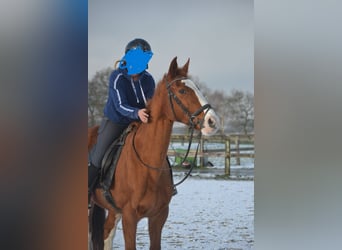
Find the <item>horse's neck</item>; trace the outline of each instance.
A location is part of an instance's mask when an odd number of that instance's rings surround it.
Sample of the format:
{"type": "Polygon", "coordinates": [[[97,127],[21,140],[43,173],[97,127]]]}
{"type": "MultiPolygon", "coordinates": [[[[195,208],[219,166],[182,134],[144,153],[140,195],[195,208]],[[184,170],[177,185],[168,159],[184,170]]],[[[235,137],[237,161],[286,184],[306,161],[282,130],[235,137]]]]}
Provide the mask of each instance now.
{"type": "Polygon", "coordinates": [[[148,107],[150,111],[150,119],[148,124],[141,124],[139,133],[140,147],[144,149],[144,152],[147,152],[148,157],[148,161],[150,165],[159,166],[164,162],[166,157],[172,131],[173,121],[168,120],[165,114],[165,110],[169,104],[164,102],[168,102],[166,89],[162,81],[157,87],[154,95],[148,107]]]}
{"type": "Polygon", "coordinates": [[[145,160],[149,165],[156,166],[162,166],[162,164],[166,158],[169,144],[172,130],[173,123],[169,120],[164,120],[160,119],[147,124],[142,124],[140,128],[138,142],[143,149],[146,153],[147,157],[145,155],[145,160]]]}

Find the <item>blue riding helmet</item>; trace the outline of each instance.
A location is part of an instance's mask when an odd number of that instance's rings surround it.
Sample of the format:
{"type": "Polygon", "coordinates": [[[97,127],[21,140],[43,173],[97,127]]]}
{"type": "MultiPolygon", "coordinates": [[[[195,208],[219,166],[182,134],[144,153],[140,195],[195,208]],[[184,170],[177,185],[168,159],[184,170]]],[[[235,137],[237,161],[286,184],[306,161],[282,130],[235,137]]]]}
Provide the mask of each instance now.
{"type": "Polygon", "coordinates": [[[141,47],[140,45],[139,45],[128,50],[122,59],[121,59],[119,67],[122,69],[126,68],[128,72],[128,75],[137,74],[141,73],[143,71],[148,67],[148,63],[152,57],[153,55],[152,51],[144,51],[141,47]]]}

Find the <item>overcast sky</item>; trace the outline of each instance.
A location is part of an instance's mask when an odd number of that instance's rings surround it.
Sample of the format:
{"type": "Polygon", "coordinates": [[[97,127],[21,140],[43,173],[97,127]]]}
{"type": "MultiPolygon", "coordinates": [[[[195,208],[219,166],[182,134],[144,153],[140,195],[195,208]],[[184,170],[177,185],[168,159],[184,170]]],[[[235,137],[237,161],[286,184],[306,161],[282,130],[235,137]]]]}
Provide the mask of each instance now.
{"type": "Polygon", "coordinates": [[[189,74],[195,76],[213,90],[222,90],[228,93],[232,89],[237,89],[254,93],[254,34],[253,11],[253,0],[183,0],[161,1],[154,0],[136,1],[131,0],[119,1],[105,0],[99,1],[89,0],[88,37],[88,78],[91,79],[97,71],[114,66],[115,61],[122,58],[126,44],[134,38],[143,38],[150,43],[154,55],[149,64],[149,71],[158,82],[166,72],[172,59],[177,55],[179,65],[183,65],[189,57],[190,59],[189,74]]]}

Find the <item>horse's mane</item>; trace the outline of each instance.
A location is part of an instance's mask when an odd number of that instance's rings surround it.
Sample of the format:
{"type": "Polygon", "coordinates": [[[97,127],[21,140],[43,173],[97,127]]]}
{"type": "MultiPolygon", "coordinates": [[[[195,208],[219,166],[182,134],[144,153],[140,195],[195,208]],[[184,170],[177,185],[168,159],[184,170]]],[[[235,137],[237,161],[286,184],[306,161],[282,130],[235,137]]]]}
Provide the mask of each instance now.
{"type": "Polygon", "coordinates": [[[167,76],[166,73],[161,80],[160,80],[156,86],[153,97],[152,98],[147,100],[146,109],[150,111],[151,109],[151,103],[153,100],[155,98],[161,94],[161,89],[166,80],[167,76]]]}

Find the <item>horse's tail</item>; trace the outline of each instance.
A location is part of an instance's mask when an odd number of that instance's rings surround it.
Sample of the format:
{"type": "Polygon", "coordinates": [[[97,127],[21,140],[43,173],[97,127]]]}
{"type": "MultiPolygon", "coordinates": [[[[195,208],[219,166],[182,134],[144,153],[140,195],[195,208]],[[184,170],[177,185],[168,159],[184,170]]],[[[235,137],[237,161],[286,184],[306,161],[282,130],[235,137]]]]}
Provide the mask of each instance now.
{"type": "Polygon", "coordinates": [[[105,210],[97,205],[93,204],[93,205],[89,214],[89,227],[91,234],[91,239],[93,247],[93,250],[103,250],[104,246],[104,232],[105,214],[105,210]]]}

